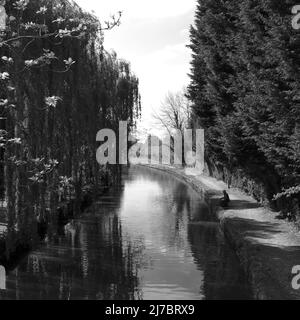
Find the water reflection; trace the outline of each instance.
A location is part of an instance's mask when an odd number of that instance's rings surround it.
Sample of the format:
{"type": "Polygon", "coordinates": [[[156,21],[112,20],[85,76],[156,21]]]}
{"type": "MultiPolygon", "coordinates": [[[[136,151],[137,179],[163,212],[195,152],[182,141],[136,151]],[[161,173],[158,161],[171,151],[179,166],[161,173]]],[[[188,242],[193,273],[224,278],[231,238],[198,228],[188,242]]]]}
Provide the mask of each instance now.
{"type": "Polygon", "coordinates": [[[201,289],[206,299],[213,300],[236,299],[250,299],[251,297],[250,290],[247,289],[247,283],[234,252],[229,247],[226,243],[222,234],[219,229],[219,225],[215,223],[205,222],[204,223],[190,224],[188,234],[191,245],[191,251],[198,268],[203,271],[204,279],[201,289]]]}
{"type": "Polygon", "coordinates": [[[235,257],[223,241],[214,218],[206,209],[205,205],[196,193],[184,184],[167,175],[141,168],[133,168],[124,177],[123,186],[100,200],[79,218],[71,222],[61,230],[51,232],[45,240],[45,244],[25,258],[19,265],[6,276],[6,290],[0,292],[0,296],[4,299],[132,299],[204,299],[249,297],[249,291],[235,257]],[[195,217],[203,222],[194,223],[195,217]]]}

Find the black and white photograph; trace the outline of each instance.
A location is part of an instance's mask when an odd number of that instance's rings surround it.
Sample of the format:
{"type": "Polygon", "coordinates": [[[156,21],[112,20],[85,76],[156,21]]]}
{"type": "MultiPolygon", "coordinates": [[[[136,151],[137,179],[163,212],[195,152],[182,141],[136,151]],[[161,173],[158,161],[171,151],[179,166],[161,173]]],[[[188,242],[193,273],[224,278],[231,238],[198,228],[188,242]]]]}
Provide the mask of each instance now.
{"type": "Polygon", "coordinates": [[[300,0],[0,0],[0,300],[93,300],[100,304],[103,319],[199,319],[199,309],[204,301],[300,300],[300,0]]]}

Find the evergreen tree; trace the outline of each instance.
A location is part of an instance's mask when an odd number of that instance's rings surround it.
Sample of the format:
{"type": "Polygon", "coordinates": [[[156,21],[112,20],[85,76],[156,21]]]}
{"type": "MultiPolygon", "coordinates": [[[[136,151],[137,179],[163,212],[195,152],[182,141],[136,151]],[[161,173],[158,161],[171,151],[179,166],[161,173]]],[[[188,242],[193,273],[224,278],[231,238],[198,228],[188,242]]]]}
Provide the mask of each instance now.
{"type": "MultiPolygon", "coordinates": [[[[193,103],[193,110],[201,126],[206,129],[207,161],[228,170],[233,174],[239,170],[249,177],[265,186],[265,192],[270,200],[281,190],[296,186],[300,184],[299,150],[298,145],[300,116],[299,99],[299,49],[300,33],[292,28],[291,19],[291,10],[296,1],[286,0],[281,1],[271,0],[230,0],[210,1],[198,0],[195,23],[191,29],[192,69],[189,97],[193,103]]],[[[299,199],[299,195],[295,192],[292,196],[299,199]]]]}

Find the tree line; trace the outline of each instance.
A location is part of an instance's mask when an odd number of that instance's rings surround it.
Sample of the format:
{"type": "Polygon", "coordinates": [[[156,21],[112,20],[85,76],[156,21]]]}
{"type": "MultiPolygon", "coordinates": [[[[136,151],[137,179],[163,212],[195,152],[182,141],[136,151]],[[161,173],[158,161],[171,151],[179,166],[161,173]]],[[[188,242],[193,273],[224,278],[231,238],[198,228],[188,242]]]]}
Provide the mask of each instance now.
{"type": "Polygon", "coordinates": [[[133,74],[128,62],[118,59],[116,54],[106,52],[103,44],[105,31],[119,25],[121,13],[103,24],[94,16],[85,12],[73,2],[53,0],[16,0],[5,3],[6,19],[6,28],[0,32],[0,140],[2,171],[0,175],[7,205],[8,233],[12,239],[24,234],[31,241],[32,233],[28,233],[28,226],[36,227],[36,221],[54,218],[59,202],[72,198],[80,202],[85,192],[109,184],[114,177],[114,170],[106,166],[100,166],[96,161],[96,132],[102,128],[117,129],[120,121],[127,121],[130,130],[134,127],[136,119],[140,116],[140,100],[137,77],[133,74]]]}
{"type": "Polygon", "coordinates": [[[194,23],[190,31],[192,56],[191,71],[191,81],[188,91],[188,96],[191,101],[194,118],[193,124],[206,129],[206,159],[211,171],[219,171],[225,180],[231,179],[250,191],[258,198],[264,197],[283,210],[285,216],[299,212],[300,194],[300,63],[300,32],[292,27],[292,9],[297,3],[293,0],[198,0],[194,23]]]}

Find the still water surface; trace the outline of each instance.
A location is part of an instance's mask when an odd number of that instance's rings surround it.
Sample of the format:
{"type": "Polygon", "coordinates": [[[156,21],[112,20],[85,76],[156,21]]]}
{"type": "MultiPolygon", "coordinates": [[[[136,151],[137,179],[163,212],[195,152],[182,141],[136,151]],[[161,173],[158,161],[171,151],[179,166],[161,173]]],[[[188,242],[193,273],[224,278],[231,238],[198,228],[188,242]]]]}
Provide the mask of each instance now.
{"type": "Polygon", "coordinates": [[[164,173],[143,168],[131,168],[124,176],[122,187],[97,201],[91,208],[59,232],[52,232],[43,245],[22,260],[17,267],[6,275],[6,290],[0,290],[0,298],[5,299],[165,299],[250,299],[251,293],[235,256],[225,243],[218,226],[200,196],[188,186],[164,173]]]}

